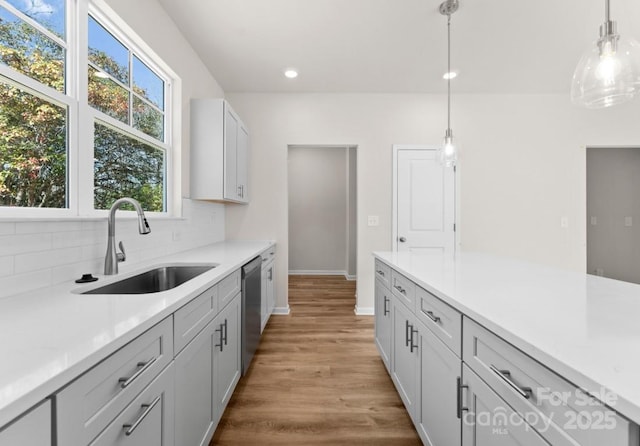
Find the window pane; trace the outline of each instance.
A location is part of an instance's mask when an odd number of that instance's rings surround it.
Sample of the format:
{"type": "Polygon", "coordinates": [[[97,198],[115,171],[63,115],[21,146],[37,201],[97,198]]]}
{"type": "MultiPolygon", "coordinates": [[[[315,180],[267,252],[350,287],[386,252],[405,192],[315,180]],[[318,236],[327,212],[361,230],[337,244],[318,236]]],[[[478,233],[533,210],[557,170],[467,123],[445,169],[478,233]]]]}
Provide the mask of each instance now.
{"type": "Polygon", "coordinates": [[[95,209],[109,209],[113,202],[119,198],[126,196],[137,199],[145,211],[152,211],[163,212],[165,208],[164,184],[165,166],[164,151],[118,132],[109,127],[96,123],[94,137],[95,144],[94,151],[94,172],[95,178],[94,203],[95,209]]]}
{"type": "Polygon", "coordinates": [[[141,99],[134,95],[133,102],[133,113],[134,127],[151,136],[161,141],[164,141],[164,118],[163,114],[141,99]]]}
{"type": "Polygon", "coordinates": [[[7,2],[26,15],[39,23],[63,39],[65,38],[65,6],[66,0],[7,0],[7,2]]]}
{"type": "Polygon", "coordinates": [[[88,101],[91,106],[125,123],[129,124],[129,92],[111,79],[105,76],[100,72],[89,66],[88,75],[88,101]]]}
{"type": "Polygon", "coordinates": [[[134,92],[144,97],[154,104],[159,108],[164,111],[164,81],[158,76],[134,55],[133,60],[133,86],[134,92]]]}
{"type": "Polygon", "coordinates": [[[65,50],[60,46],[35,29],[4,9],[0,7],[0,58],[1,62],[20,72],[61,92],[65,92],[64,66],[65,50]]]}
{"type": "Polygon", "coordinates": [[[89,60],[102,69],[124,84],[129,86],[129,50],[122,44],[93,18],[89,15],[89,60]]]}
{"type": "Polygon", "coordinates": [[[0,149],[0,206],[9,206],[56,208],[67,208],[66,190],[67,180],[67,110],[5,83],[0,83],[0,149]]]}

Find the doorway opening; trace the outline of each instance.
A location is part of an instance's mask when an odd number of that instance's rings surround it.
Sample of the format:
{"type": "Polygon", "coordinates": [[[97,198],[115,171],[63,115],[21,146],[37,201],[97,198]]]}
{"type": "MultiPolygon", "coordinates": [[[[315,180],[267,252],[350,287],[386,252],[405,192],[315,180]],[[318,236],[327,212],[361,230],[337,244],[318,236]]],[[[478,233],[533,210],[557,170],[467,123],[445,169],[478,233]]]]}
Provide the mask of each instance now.
{"type": "Polygon", "coordinates": [[[297,145],[288,147],[288,205],[289,275],[341,275],[352,281],[356,279],[357,269],[357,147],[350,145],[334,146],[306,145],[297,145]]]}
{"type": "Polygon", "coordinates": [[[587,166],[587,273],[629,282],[640,283],[640,194],[640,147],[589,147],[586,154],[587,166]]]}

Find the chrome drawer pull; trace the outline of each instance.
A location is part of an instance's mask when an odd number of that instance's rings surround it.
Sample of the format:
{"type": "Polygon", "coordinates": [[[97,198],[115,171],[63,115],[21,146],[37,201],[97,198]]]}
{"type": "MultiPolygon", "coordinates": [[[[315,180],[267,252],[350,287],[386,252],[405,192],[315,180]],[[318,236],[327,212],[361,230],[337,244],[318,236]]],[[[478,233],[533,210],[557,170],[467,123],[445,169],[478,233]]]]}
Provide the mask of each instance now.
{"type": "Polygon", "coordinates": [[[410,340],[409,339],[409,335],[410,325],[408,320],[406,320],[405,333],[405,346],[408,347],[409,345],[410,340]]]}
{"type": "Polygon", "coordinates": [[[375,271],[380,275],[384,277],[385,276],[384,271],[380,270],[375,271]]]}
{"type": "Polygon", "coordinates": [[[438,323],[442,320],[441,319],[439,316],[435,316],[433,312],[431,311],[427,311],[426,314],[433,322],[438,323]]]}
{"type": "Polygon", "coordinates": [[[138,362],[136,367],[142,367],[130,377],[123,377],[119,378],[120,387],[123,389],[127,387],[148,369],[151,367],[158,358],[155,357],[146,362],[138,362]]]}
{"type": "Polygon", "coordinates": [[[526,399],[528,399],[532,396],[533,392],[530,387],[520,387],[510,378],[511,374],[509,370],[501,370],[491,364],[490,369],[495,373],[506,383],[512,388],[521,396],[526,399]]]}
{"type": "Polygon", "coordinates": [[[406,295],[406,290],[401,287],[402,286],[395,285],[394,288],[396,289],[401,293],[406,295]]]}
{"type": "Polygon", "coordinates": [[[141,407],[144,411],[136,421],[131,424],[124,424],[122,429],[126,429],[125,436],[129,436],[134,433],[134,432],[140,424],[153,409],[158,403],[161,399],[161,396],[157,396],[151,404],[142,404],[141,407]]]}
{"type": "Polygon", "coordinates": [[[220,332],[220,344],[215,344],[215,347],[219,347],[221,352],[222,352],[225,344],[224,325],[225,324],[219,324],[220,328],[219,329],[215,329],[216,332],[220,332]]]}
{"type": "Polygon", "coordinates": [[[467,407],[463,406],[463,399],[462,390],[464,389],[468,389],[469,385],[464,385],[463,386],[461,377],[457,377],[457,408],[456,412],[457,414],[457,418],[460,419],[462,418],[462,411],[466,411],[470,410],[467,407]]]}

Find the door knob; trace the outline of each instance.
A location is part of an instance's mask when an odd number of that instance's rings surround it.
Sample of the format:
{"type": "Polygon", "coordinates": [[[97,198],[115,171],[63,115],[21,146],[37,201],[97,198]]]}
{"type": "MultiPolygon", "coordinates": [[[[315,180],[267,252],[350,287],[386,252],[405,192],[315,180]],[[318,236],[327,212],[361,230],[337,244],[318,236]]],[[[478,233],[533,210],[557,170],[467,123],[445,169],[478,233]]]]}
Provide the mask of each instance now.
{"type": "Polygon", "coordinates": [[[399,237],[398,241],[402,243],[406,242],[406,238],[404,237],[399,237]]]}

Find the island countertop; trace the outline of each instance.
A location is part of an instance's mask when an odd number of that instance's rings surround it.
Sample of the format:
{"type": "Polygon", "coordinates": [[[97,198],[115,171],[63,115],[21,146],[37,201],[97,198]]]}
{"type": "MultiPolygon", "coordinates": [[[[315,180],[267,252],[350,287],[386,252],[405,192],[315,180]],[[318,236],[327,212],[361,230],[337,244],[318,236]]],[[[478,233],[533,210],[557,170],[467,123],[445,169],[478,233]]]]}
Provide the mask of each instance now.
{"type": "Polygon", "coordinates": [[[271,241],[222,242],[133,265],[120,264],[120,275],[107,277],[99,275],[99,282],[80,285],[71,282],[0,299],[0,399],[0,427],[49,396],[81,374],[171,314],[212,285],[273,245],[271,241]],[[135,274],[152,266],[178,263],[187,264],[214,263],[218,266],[171,290],[150,294],[124,295],[84,295],[79,293],[135,274]]]}
{"type": "Polygon", "coordinates": [[[377,252],[373,255],[462,313],[485,327],[595,397],[605,392],[616,396],[616,404],[611,408],[640,425],[640,285],[569,271],[487,254],[462,252],[452,256],[398,252],[377,252]]]}

